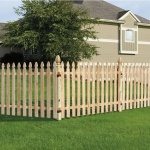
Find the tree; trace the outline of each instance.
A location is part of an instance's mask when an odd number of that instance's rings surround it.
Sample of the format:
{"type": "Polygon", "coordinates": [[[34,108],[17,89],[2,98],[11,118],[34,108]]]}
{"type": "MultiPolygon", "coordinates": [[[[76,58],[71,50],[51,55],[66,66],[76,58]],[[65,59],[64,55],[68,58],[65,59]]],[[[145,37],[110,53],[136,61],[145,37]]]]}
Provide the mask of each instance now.
{"type": "Polygon", "coordinates": [[[4,39],[4,44],[8,46],[21,48],[27,51],[31,50],[34,52],[40,51],[43,56],[49,58],[53,58],[57,55],[60,55],[61,57],[71,61],[78,61],[84,58],[91,58],[92,55],[97,54],[95,46],[88,44],[85,39],[91,38],[95,38],[95,33],[92,29],[90,24],[94,22],[88,18],[86,13],[84,10],[78,9],[73,7],[73,3],[70,1],[48,0],[22,0],[22,6],[16,9],[16,13],[23,17],[17,21],[8,24],[6,27],[7,32],[4,39]]]}

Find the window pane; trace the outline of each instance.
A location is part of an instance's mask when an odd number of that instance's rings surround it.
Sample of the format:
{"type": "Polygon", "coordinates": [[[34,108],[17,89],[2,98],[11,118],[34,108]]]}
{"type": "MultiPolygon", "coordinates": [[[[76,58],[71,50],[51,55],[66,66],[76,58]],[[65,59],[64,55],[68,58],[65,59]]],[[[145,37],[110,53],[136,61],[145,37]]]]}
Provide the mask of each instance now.
{"type": "Polygon", "coordinates": [[[134,41],[133,31],[131,30],[127,30],[125,35],[126,37],[125,36],[126,41],[134,41]]]}

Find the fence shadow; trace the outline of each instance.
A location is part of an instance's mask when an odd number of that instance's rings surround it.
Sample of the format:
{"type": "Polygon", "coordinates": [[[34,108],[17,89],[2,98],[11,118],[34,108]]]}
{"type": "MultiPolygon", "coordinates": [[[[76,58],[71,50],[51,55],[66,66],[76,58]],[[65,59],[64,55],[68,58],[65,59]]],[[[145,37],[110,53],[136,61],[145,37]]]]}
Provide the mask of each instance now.
{"type": "Polygon", "coordinates": [[[42,118],[28,117],[19,116],[15,116],[1,115],[0,118],[0,122],[13,122],[18,121],[23,122],[24,121],[33,122],[37,121],[36,122],[40,121],[38,122],[45,121],[43,122],[52,121],[56,121],[56,120],[49,118],[42,118]]]}

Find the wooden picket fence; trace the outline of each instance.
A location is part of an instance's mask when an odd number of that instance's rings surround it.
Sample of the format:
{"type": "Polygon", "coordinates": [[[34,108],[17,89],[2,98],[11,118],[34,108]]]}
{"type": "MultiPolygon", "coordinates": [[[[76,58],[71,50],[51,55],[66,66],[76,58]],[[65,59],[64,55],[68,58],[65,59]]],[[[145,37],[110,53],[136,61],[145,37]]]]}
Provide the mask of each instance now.
{"type": "Polygon", "coordinates": [[[96,114],[109,112],[120,111],[127,109],[141,108],[150,106],[150,64],[124,63],[119,59],[118,63],[102,63],[80,62],[76,64],[73,62],[71,65],[69,62],[65,65],[61,61],[59,56],[57,56],[55,61],[52,65],[48,62],[46,68],[42,62],[39,68],[37,62],[33,67],[30,62],[28,67],[24,62],[23,67],[19,64],[17,66],[8,64],[6,66],[2,64],[0,72],[0,109],[1,115],[6,115],[21,116],[55,118],[53,119],[60,120],[66,118],[96,114]]]}

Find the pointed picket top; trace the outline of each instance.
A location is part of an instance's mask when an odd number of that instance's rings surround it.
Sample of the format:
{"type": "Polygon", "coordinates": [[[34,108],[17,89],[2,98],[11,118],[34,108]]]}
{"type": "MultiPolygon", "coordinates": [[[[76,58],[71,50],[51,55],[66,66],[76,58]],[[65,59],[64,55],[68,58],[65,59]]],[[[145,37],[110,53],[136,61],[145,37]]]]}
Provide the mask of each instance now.
{"type": "Polygon", "coordinates": [[[23,66],[23,68],[26,69],[26,63],[24,61],[23,66]]]}
{"type": "Polygon", "coordinates": [[[10,68],[10,63],[7,63],[7,68],[10,68]]]}
{"type": "Polygon", "coordinates": [[[32,64],[33,63],[29,62],[29,68],[32,68],[32,64]]]}
{"type": "Polygon", "coordinates": [[[59,55],[57,55],[55,59],[55,61],[58,65],[59,64],[61,63],[61,59],[59,55]]]}
{"type": "Polygon", "coordinates": [[[44,65],[44,64],[45,63],[41,62],[40,66],[43,70],[44,65]]]}
{"type": "Polygon", "coordinates": [[[67,63],[66,67],[67,65],[67,70],[71,69],[70,68],[70,63],[68,61],[67,63]]]}
{"type": "Polygon", "coordinates": [[[13,70],[15,67],[15,63],[13,63],[12,66],[13,70]]]}
{"type": "Polygon", "coordinates": [[[36,67],[34,68],[38,68],[38,63],[36,61],[34,66],[36,67]]]}
{"type": "Polygon", "coordinates": [[[75,62],[72,62],[72,67],[74,70],[75,66],[75,62]]]}
{"type": "Polygon", "coordinates": [[[47,64],[47,68],[50,68],[50,62],[48,60],[47,64]]]}
{"type": "Polygon", "coordinates": [[[5,64],[3,62],[2,64],[2,69],[6,68],[5,67],[5,64]]]}
{"type": "Polygon", "coordinates": [[[19,70],[20,67],[21,69],[21,64],[19,62],[17,66],[19,70]]]}

